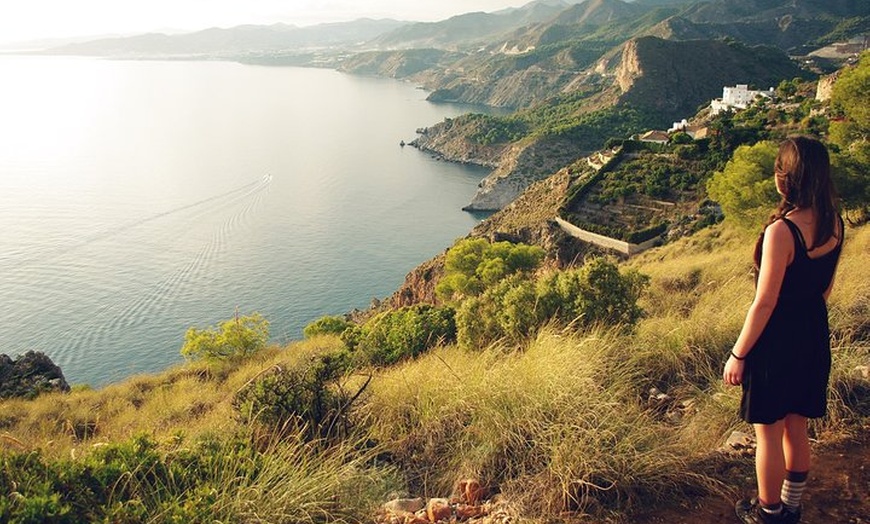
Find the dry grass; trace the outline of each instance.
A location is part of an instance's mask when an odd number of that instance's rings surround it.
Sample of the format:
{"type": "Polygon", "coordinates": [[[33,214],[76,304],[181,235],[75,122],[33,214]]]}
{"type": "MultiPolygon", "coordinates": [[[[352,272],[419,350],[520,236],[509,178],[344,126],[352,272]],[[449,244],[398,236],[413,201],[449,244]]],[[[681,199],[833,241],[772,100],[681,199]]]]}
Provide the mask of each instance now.
{"type": "Polygon", "coordinates": [[[67,457],[107,442],[119,442],[144,433],[160,441],[173,439],[180,435],[192,438],[210,434],[233,434],[241,425],[231,403],[234,393],[260,373],[276,366],[290,366],[311,355],[335,350],[341,343],[330,338],[295,343],[284,349],[270,348],[242,362],[211,365],[201,362],[183,364],[156,375],[137,376],[99,390],[78,389],[68,394],[49,394],[30,401],[13,399],[0,403],[0,434],[10,437],[0,441],[0,448],[22,449],[9,438],[22,443],[25,450],[37,449],[49,457],[67,457]]]}
{"type": "Polygon", "coordinates": [[[508,353],[497,346],[478,353],[465,352],[455,347],[439,349],[416,361],[387,372],[376,381],[367,406],[376,438],[392,449],[418,489],[428,495],[446,494],[459,476],[474,475],[518,501],[532,514],[551,514],[566,510],[599,512],[630,508],[662,495],[672,496],[716,489],[716,481],[687,471],[694,454],[678,440],[670,425],[656,419],[630,387],[638,378],[638,370],[623,358],[622,337],[605,330],[580,336],[546,331],[521,351],[508,353]]]}
{"type": "MultiPolygon", "coordinates": [[[[725,489],[699,467],[735,428],[750,430],[736,417],[740,391],[721,384],[721,368],[741,326],[753,292],[750,257],[754,239],[720,226],[633,258],[630,265],[651,276],[651,285],[642,305],[648,313],[629,336],[604,327],[577,334],[548,329],[519,349],[496,346],[468,352],[454,346],[437,348],[415,360],[379,371],[363,397],[355,420],[380,447],[374,449],[402,471],[407,489],[415,495],[446,496],[457,479],[472,474],[509,497],[523,517],[535,519],[569,510],[572,516],[594,514],[600,520],[645,504],[725,489]],[[669,396],[662,403],[650,403],[647,392],[654,386],[669,396]]],[[[10,400],[0,403],[0,449],[21,450],[37,449],[54,458],[80,454],[100,443],[121,441],[143,432],[161,442],[237,433],[245,426],[230,405],[233,394],[258,375],[277,366],[292,366],[308,356],[341,349],[338,339],[326,337],[269,349],[241,363],[210,366],[200,363],[186,364],[154,376],[140,376],[97,391],[79,390],[67,395],[45,395],[33,401],[10,400]]],[[[858,368],[870,364],[870,268],[870,226],[847,231],[848,238],[831,303],[834,365],[828,418],[813,425],[815,435],[822,438],[846,435],[865,424],[870,412],[870,382],[858,368]]],[[[278,446],[268,449],[273,460],[255,476],[240,477],[232,463],[218,466],[231,489],[219,496],[226,513],[253,521],[291,518],[280,512],[301,511],[291,517],[306,520],[305,501],[285,492],[287,484],[300,485],[303,492],[315,492],[321,483],[333,487],[316,496],[336,497],[334,478],[344,479],[342,488],[361,491],[385,484],[375,471],[362,466],[371,456],[340,447],[323,455],[278,446]]],[[[347,493],[336,504],[350,504],[347,493]]],[[[359,441],[350,448],[369,448],[359,441]]]]}

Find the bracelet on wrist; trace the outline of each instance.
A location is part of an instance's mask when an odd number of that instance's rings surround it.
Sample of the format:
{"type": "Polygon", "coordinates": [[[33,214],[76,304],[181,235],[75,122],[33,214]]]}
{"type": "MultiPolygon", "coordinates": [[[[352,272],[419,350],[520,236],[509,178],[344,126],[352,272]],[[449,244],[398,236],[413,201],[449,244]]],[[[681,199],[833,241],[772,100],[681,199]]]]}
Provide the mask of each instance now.
{"type": "Polygon", "coordinates": [[[739,361],[742,361],[746,359],[746,356],[742,357],[736,355],[732,350],[730,353],[732,357],[739,361]]]}

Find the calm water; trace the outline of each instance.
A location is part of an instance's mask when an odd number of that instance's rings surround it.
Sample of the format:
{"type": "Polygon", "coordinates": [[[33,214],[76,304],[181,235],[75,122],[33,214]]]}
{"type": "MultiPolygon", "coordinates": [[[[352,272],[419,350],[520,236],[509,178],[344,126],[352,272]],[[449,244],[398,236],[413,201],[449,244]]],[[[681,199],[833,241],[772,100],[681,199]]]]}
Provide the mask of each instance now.
{"type": "Polygon", "coordinates": [[[367,307],[372,298],[389,296],[413,267],[441,251],[473,227],[477,218],[461,211],[485,173],[437,161],[398,142],[414,138],[414,130],[468,109],[427,103],[424,92],[399,82],[348,76],[329,70],[260,67],[218,62],[126,62],[73,58],[0,56],[0,353],[15,355],[30,349],[43,351],[59,364],[70,382],[103,385],[136,373],[156,371],[181,360],[178,352],[188,326],[208,327],[239,312],[260,311],[271,323],[272,337],[280,342],[301,337],[301,327],[317,317],[367,307]]]}

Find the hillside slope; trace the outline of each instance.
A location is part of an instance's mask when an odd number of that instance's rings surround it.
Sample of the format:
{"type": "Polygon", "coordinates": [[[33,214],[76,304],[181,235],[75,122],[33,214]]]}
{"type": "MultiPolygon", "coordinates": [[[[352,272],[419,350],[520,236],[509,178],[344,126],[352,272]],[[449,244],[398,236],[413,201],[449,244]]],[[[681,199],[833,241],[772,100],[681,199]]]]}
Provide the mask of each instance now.
{"type": "MultiPolygon", "coordinates": [[[[353,406],[355,433],[337,441],[305,442],[299,434],[283,432],[245,417],[239,391],[262,391],[261,403],[328,390],[297,390],[299,377],[313,378],[343,350],[340,338],[325,336],[262,351],[243,360],[189,363],[154,376],[140,376],[96,391],[79,388],[68,394],[51,394],[32,400],[0,400],[0,494],[0,519],[27,514],[34,522],[61,513],[70,521],[132,521],[176,519],[186,521],[289,521],[310,524],[324,520],[368,521],[390,493],[400,490],[412,496],[448,496],[457,480],[474,476],[502,501],[502,513],[512,521],[641,523],[729,522],[733,500],[752,491],[752,458],[720,448],[733,429],[752,430],[736,418],[740,389],[721,385],[721,362],[737,335],[751,294],[751,236],[722,225],[649,252],[629,264],[652,279],[642,302],[646,313],[631,333],[610,329],[546,329],[522,342],[477,348],[441,346],[394,366],[358,370],[327,391],[361,393],[353,406]]],[[[805,515],[814,522],[860,522],[868,509],[868,477],[863,458],[869,450],[865,436],[870,415],[870,378],[860,372],[870,357],[866,330],[870,276],[862,255],[870,246],[870,228],[849,228],[838,279],[830,300],[834,359],[829,416],[812,426],[815,467],[807,493],[805,515]]]]}
{"type": "Polygon", "coordinates": [[[778,49],[764,46],[748,46],[734,42],[713,40],[673,41],[654,37],[644,37],[627,42],[614,75],[621,91],[620,102],[651,108],[674,120],[694,114],[699,105],[721,96],[723,87],[747,83],[757,90],[777,86],[781,81],[799,77],[807,79],[814,75],[801,69],[778,49]]]}
{"type": "Polygon", "coordinates": [[[494,210],[504,207],[532,183],[547,177],[560,168],[601,147],[609,137],[622,138],[653,127],[665,129],[674,121],[694,115],[698,107],[721,95],[723,86],[745,83],[765,88],[779,84],[781,80],[809,76],[780,51],[773,48],[746,46],[735,42],[705,41],[678,42],[654,37],[643,37],[626,42],[619,53],[611,53],[565,89],[571,92],[510,116],[488,119],[469,117],[439,123],[427,129],[413,143],[419,148],[434,152],[449,160],[496,166],[494,172],[484,180],[467,209],[494,210]],[[495,142],[485,145],[482,141],[492,130],[497,138],[495,142]]]}

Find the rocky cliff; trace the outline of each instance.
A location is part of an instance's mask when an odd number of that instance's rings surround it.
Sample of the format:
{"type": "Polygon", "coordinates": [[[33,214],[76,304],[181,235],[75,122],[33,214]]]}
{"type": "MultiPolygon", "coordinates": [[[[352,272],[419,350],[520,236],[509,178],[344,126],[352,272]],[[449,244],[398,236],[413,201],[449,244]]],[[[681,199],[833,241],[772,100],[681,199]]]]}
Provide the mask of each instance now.
{"type": "Polygon", "coordinates": [[[724,85],[747,84],[763,89],[778,85],[781,80],[797,77],[810,77],[809,73],[803,70],[779,49],[759,45],[751,47],[740,43],[716,40],[675,41],[652,37],[642,37],[628,42],[624,45],[619,63],[615,71],[615,81],[621,93],[620,102],[649,108],[674,119],[682,118],[695,113],[699,105],[720,96],[724,85]]]}
{"type": "Polygon", "coordinates": [[[14,360],[7,355],[0,355],[0,398],[20,397],[27,398],[32,398],[44,392],[59,391],[65,392],[71,390],[60,368],[53,363],[49,357],[42,353],[30,351],[14,360]]]}
{"type": "Polygon", "coordinates": [[[501,209],[513,201],[532,183],[545,178],[584,154],[589,146],[562,136],[531,137],[513,142],[485,145],[476,138],[481,132],[481,119],[472,116],[449,120],[423,130],[412,145],[446,160],[477,165],[492,168],[493,172],[482,180],[474,197],[464,209],[468,211],[493,211],[501,209]]]}

